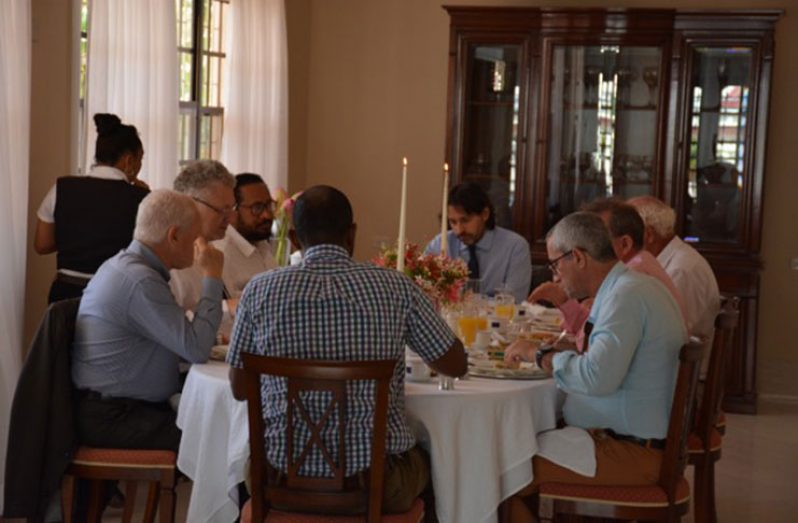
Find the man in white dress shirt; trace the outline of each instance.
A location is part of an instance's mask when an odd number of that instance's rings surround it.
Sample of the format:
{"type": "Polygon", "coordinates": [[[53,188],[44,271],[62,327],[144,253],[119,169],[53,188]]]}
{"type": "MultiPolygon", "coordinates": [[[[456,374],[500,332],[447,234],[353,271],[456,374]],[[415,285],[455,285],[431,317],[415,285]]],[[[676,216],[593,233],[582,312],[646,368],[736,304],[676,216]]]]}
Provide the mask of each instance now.
{"type": "MultiPolygon", "coordinates": [[[[235,179],[221,162],[211,160],[192,161],[184,167],[174,182],[174,190],[189,196],[194,200],[200,219],[200,236],[209,242],[223,238],[232,219],[234,219],[236,204],[234,196],[235,179]]],[[[201,270],[195,265],[184,269],[171,271],[170,287],[178,304],[185,310],[194,310],[202,294],[203,279],[201,270]]]]}
{"type": "Polygon", "coordinates": [[[266,184],[259,175],[251,173],[242,173],[235,176],[236,182],[234,192],[236,204],[236,212],[224,238],[213,244],[224,253],[225,263],[223,274],[224,284],[230,298],[239,298],[248,281],[255,275],[277,267],[270,242],[272,225],[274,219],[275,203],[266,184]]]}
{"type": "Polygon", "coordinates": [[[682,298],[686,310],[688,329],[691,335],[701,336],[711,341],[714,333],[714,322],[720,306],[720,292],[715,276],[707,260],[694,248],[675,235],[675,211],[659,199],[649,196],[643,196],[631,199],[627,202],[637,209],[645,224],[644,248],[655,256],[672,280],[682,298]]]}

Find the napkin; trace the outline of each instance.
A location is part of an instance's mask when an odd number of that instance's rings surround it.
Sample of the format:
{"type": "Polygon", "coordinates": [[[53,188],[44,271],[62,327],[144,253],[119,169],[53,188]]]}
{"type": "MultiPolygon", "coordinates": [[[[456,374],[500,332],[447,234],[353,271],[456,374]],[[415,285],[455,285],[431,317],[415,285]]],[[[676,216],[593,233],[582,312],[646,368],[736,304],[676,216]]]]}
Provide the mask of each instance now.
{"type": "Polygon", "coordinates": [[[578,474],[589,477],[594,477],[596,473],[595,445],[593,439],[587,431],[577,427],[568,426],[562,429],[557,429],[545,432],[538,435],[539,450],[537,454],[553,462],[578,474]]]}

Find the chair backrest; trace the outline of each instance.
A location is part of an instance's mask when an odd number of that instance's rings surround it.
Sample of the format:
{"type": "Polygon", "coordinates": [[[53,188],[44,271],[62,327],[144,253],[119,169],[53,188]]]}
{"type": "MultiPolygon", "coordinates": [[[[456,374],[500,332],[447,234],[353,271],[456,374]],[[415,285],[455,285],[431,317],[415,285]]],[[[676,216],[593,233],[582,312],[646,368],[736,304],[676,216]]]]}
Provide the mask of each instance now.
{"type": "Polygon", "coordinates": [[[253,522],[261,522],[271,502],[296,506],[304,506],[313,511],[334,511],[363,505],[368,500],[368,522],[380,521],[384,473],[384,465],[388,399],[390,384],[397,362],[393,360],[338,362],[269,357],[242,353],[250,436],[253,522]],[[347,398],[347,381],[368,380],[376,381],[368,489],[349,489],[345,481],[346,465],[345,433],[347,398]],[[277,474],[265,457],[264,422],[262,411],[261,378],[263,374],[287,379],[286,445],[287,471],[284,482],[273,484],[277,474]],[[299,395],[305,391],[325,391],[330,393],[332,399],[318,422],[313,422],[299,395]],[[333,473],[332,477],[323,478],[300,476],[300,472],[314,445],[318,447],[333,473]],[[293,428],[297,416],[309,427],[311,436],[296,458],[293,428]],[[320,434],[337,410],[337,449],[327,449],[320,434]]]}
{"type": "Polygon", "coordinates": [[[719,416],[724,392],[726,362],[729,356],[734,335],[739,319],[739,297],[726,298],[715,320],[715,331],[703,393],[694,430],[701,440],[705,449],[709,448],[711,436],[719,416]]]}
{"type": "Polygon", "coordinates": [[[701,361],[704,355],[706,345],[702,339],[692,338],[680,351],[678,372],[671,410],[666,445],[663,455],[658,484],[667,494],[669,502],[673,504],[676,500],[676,491],[679,480],[683,475],[687,462],[687,439],[690,431],[696,391],[701,361]]]}

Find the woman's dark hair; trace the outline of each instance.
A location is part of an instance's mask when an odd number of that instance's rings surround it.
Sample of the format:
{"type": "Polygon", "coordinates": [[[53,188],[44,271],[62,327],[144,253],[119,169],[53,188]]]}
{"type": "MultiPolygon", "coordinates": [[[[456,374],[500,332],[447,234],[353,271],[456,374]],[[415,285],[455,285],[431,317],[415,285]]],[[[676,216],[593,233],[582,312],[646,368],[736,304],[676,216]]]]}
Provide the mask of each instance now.
{"type": "Polygon", "coordinates": [[[493,205],[484,189],[476,183],[472,182],[464,182],[452,188],[448,197],[448,205],[461,208],[467,214],[481,214],[487,207],[490,211],[490,215],[486,223],[487,229],[491,230],[495,228],[495,214],[493,205]]]}
{"type": "Polygon", "coordinates": [[[115,165],[125,153],[136,154],[144,149],[135,126],[123,124],[117,115],[105,113],[98,113],[93,116],[98,135],[96,142],[95,159],[98,164],[115,165]]]}

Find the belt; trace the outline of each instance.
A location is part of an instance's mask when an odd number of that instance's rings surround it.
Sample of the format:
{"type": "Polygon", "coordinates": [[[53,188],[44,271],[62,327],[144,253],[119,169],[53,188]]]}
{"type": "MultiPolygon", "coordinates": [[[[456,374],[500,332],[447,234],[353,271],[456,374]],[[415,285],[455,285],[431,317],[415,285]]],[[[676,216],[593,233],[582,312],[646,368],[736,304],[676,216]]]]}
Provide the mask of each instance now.
{"type": "Polygon", "coordinates": [[[609,429],[604,429],[604,433],[608,436],[616,440],[630,442],[646,448],[662,450],[666,447],[666,439],[644,439],[629,435],[618,434],[609,429]]]}

